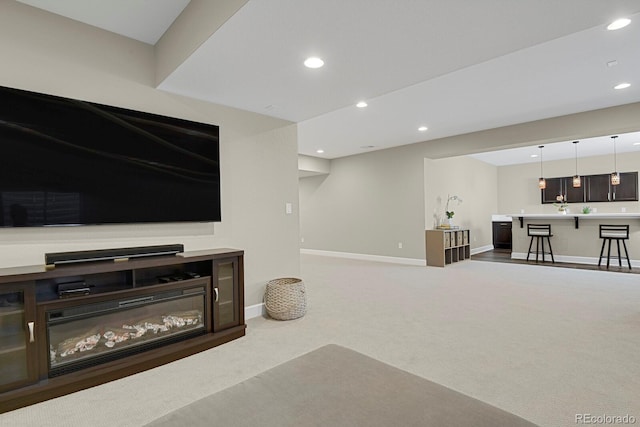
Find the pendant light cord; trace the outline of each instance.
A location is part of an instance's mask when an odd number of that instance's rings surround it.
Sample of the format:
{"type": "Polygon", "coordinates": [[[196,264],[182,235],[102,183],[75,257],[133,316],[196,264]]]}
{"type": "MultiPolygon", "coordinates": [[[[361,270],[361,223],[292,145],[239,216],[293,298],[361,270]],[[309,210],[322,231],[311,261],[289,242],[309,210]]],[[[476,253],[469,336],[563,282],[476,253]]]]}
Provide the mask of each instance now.
{"type": "Polygon", "coordinates": [[[617,172],[617,161],[616,144],[616,140],[617,136],[613,136],[614,144],[614,172],[617,172]]]}
{"type": "Polygon", "coordinates": [[[542,148],[545,147],[541,145],[540,147],[539,145],[540,153],[540,169],[541,171],[540,176],[542,179],[543,175],[542,156],[542,148]]]}

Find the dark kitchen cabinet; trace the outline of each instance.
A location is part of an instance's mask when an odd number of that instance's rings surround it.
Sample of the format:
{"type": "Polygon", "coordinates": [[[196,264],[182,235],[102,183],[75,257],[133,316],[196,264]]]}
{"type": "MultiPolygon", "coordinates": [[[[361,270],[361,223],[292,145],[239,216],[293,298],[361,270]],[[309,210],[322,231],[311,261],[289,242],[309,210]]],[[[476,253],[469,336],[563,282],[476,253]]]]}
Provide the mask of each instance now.
{"type": "Polygon", "coordinates": [[[585,178],[585,202],[603,202],[610,201],[610,174],[600,174],[598,175],[591,175],[585,178]]]}
{"type": "Polygon", "coordinates": [[[499,249],[512,249],[512,222],[503,222],[493,221],[493,244],[494,248],[499,249]]]}
{"type": "Polygon", "coordinates": [[[541,191],[542,204],[549,203],[554,203],[557,201],[556,198],[558,195],[563,194],[563,178],[546,178],[546,188],[541,191]]]}
{"type": "Polygon", "coordinates": [[[620,174],[621,179],[619,185],[614,186],[610,184],[610,174],[591,175],[587,177],[585,185],[585,202],[602,202],[625,201],[638,201],[638,172],[624,172],[620,174]]]}
{"type": "Polygon", "coordinates": [[[616,186],[613,186],[612,201],[639,201],[638,192],[638,172],[627,172],[625,173],[620,173],[620,184],[616,186]]]}
{"type": "Polygon", "coordinates": [[[552,178],[546,179],[546,189],[541,190],[542,203],[557,203],[557,196],[562,195],[567,203],[582,203],[585,199],[585,184],[584,186],[585,177],[582,177],[583,186],[576,188],[573,187],[573,177],[560,177],[556,178],[552,178]]]}
{"type": "Polygon", "coordinates": [[[546,189],[541,190],[541,204],[557,203],[557,195],[563,195],[567,203],[631,201],[638,201],[638,171],[634,172],[624,172],[620,173],[621,181],[619,185],[613,186],[610,183],[610,174],[602,174],[582,176],[582,186],[578,188],[574,188],[572,184],[572,177],[559,177],[546,179],[546,189]]]}

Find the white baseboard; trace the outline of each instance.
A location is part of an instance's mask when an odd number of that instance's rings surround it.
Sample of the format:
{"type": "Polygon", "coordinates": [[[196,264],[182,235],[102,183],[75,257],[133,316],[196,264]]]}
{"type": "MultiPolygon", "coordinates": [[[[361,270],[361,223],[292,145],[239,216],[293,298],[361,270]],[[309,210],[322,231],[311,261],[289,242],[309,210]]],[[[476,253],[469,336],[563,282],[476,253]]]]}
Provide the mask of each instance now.
{"type": "MultiPolygon", "coordinates": [[[[300,249],[300,254],[307,254],[332,257],[343,258],[381,262],[401,264],[409,265],[422,266],[426,266],[426,261],[421,259],[407,258],[384,256],[352,253],[329,251],[309,249],[300,249]]],[[[475,248],[471,250],[471,255],[473,255],[484,252],[490,251],[494,249],[494,245],[487,245],[481,247],[475,248]]]]}
{"type": "Polygon", "coordinates": [[[380,262],[421,266],[426,266],[426,260],[418,259],[383,256],[375,255],[340,252],[308,249],[300,249],[300,254],[306,254],[324,256],[342,258],[380,262]]]}
{"type": "Polygon", "coordinates": [[[260,303],[258,304],[253,305],[246,307],[245,308],[245,320],[252,319],[250,318],[260,317],[264,314],[266,313],[266,312],[264,308],[264,303],[260,303]]]}
{"type": "MultiPolygon", "coordinates": [[[[580,264],[597,265],[600,259],[593,257],[583,257],[563,255],[558,255],[554,254],[554,258],[556,262],[560,262],[580,264]]],[[[512,252],[511,257],[513,259],[519,259],[526,260],[527,256],[527,253],[520,253],[512,252]]],[[[610,265],[618,266],[617,256],[612,256],[610,260],[610,265]]],[[[640,267],[640,260],[630,260],[632,267],[640,267]]],[[[545,258],[549,263],[551,259],[549,254],[545,254],[545,258]]],[[[622,262],[622,266],[629,266],[624,258],[622,262]]],[[[535,260],[535,254],[531,254],[529,258],[531,260],[535,260]]],[[[603,259],[602,264],[606,266],[606,259],[603,259]]]]}
{"type": "Polygon", "coordinates": [[[494,246],[492,245],[486,245],[484,246],[472,249],[470,250],[471,255],[475,255],[481,253],[489,251],[494,250],[494,246]]]}

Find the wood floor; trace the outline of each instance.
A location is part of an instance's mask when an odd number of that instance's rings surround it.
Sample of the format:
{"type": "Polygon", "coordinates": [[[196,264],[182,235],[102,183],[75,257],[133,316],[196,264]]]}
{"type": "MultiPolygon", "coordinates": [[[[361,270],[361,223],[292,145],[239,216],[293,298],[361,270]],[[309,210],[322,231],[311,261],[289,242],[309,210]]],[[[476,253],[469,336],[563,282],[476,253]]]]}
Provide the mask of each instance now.
{"type": "Polygon", "coordinates": [[[536,263],[534,259],[529,261],[518,259],[511,259],[511,250],[505,249],[493,249],[495,250],[480,253],[471,256],[472,261],[473,260],[508,263],[551,266],[567,268],[572,268],[590,270],[612,271],[619,272],[640,274],[640,268],[634,268],[630,269],[625,265],[626,261],[623,259],[623,267],[618,266],[618,262],[617,258],[611,260],[608,270],[604,259],[602,266],[598,267],[597,265],[568,263],[560,262],[551,263],[550,261],[536,263]]]}

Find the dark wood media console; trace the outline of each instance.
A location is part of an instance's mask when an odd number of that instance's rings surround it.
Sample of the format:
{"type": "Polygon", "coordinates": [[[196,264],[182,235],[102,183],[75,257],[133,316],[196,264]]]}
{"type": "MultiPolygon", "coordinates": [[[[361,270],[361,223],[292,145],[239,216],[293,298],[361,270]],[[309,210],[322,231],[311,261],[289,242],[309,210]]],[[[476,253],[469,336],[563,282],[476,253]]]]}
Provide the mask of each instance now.
{"type": "Polygon", "coordinates": [[[175,256],[159,256],[129,260],[90,262],[61,266],[48,270],[43,266],[0,269],[0,413],[91,387],[165,364],[241,337],[245,335],[244,302],[243,251],[230,248],[182,253],[175,256]]]}

